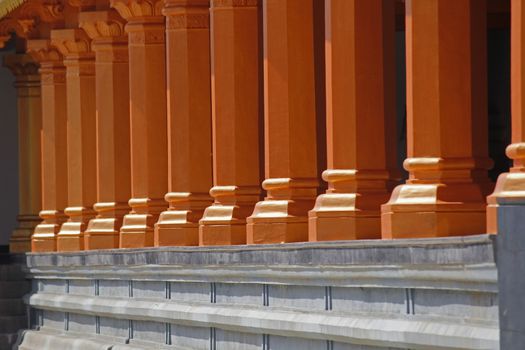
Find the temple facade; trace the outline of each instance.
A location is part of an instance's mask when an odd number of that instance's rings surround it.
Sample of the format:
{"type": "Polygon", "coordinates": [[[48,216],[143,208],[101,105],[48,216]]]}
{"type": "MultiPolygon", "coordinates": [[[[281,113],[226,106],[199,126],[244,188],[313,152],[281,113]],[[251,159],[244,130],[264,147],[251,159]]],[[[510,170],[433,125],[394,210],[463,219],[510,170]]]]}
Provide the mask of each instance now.
{"type": "Polygon", "coordinates": [[[525,325],[519,320],[525,309],[525,257],[525,104],[525,1],[519,0],[0,0],[0,46],[13,48],[2,62],[14,75],[18,117],[19,197],[18,225],[10,237],[5,287],[18,285],[19,292],[3,299],[23,298],[26,323],[2,333],[2,290],[0,294],[0,333],[10,334],[6,342],[20,349],[356,349],[525,349],[525,325]]]}

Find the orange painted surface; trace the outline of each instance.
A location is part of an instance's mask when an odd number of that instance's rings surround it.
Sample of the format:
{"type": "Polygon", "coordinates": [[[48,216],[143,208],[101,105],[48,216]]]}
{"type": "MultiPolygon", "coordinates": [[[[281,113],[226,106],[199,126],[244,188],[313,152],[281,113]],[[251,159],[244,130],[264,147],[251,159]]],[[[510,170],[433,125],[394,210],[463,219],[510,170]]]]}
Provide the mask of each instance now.
{"type": "Polygon", "coordinates": [[[486,83],[486,1],[459,0],[452,2],[434,0],[420,1],[408,0],[406,4],[407,90],[407,134],[408,156],[403,165],[409,172],[408,182],[395,188],[388,203],[382,206],[382,238],[429,237],[485,233],[485,197],[493,188],[487,177],[487,169],[492,165],[488,157],[486,83]]]}
{"type": "Polygon", "coordinates": [[[380,205],[388,201],[396,171],[395,114],[395,7],[393,2],[378,0],[327,0],[325,31],[327,116],[327,140],[328,170],[323,172],[323,179],[328,182],[328,191],[317,198],[315,207],[309,214],[309,241],[361,239],[381,238],[380,205]]]}
{"type": "Polygon", "coordinates": [[[522,201],[525,197],[525,93],[525,71],[523,66],[525,61],[525,54],[523,51],[525,47],[525,4],[520,0],[511,0],[511,111],[512,137],[512,144],[507,147],[506,152],[507,156],[514,161],[509,173],[504,173],[499,176],[497,182],[494,192],[487,199],[487,232],[492,233],[497,233],[497,213],[498,201],[510,201],[518,199],[522,201]]]}
{"type": "Polygon", "coordinates": [[[131,154],[131,183],[132,197],[128,202],[132,211],[124,217],[120,233],[120,248],[150,247],[154,245],[154,225],[157,221],[160,213],[168,207],[164,199],[168,185],[167,119],[166,104],[166,68],[165,45],[165,19],[161,13],[162,1],[114,0],[111,4],[128,23],[125,28],[129,42],[129,65],[131,154]]]}
{"type": "Polygon", "coordinates": [[[210,74],[209,0],[191,0],[185,1],[169,0],[165,2],[163,13],[166,17],[167,80],[169,191],[164,197],[171,207],[162,213],[155,227],[155,246],[174,245],[199,245],[199,220],[202,216],[205,208],[213,202],[208,192],[212,185],[211,109],[210,74]]]}
{"type": "Polygon", "coordinates": [[[9,252],[16,253],[31,251],[31,236],[36,226],[40,221],[38,214],[41,209],[42,202],[41,195],[41,149],[40,134],[42,127],[42,109],[40,75],[38,71],[40,64],[27,54],[12,54],[4,56],[3,64],[11,70],[15,77],[15,87],[17,91],[18,123],[18,140],[19,146],[18,150],[19,160],[19,213],[17,217],[18,223],[10,238],[9,245],[9,252]]]}
{"type": "Polygon", "coordinates": [[[260,106],[259,73],[259,40],[258,0],[236,1],[227,1],[211,0],[211,73],[213,153],[213,188],[209,191],[215,202],[206,209],[200,222],[199,233],[199,245],[210,245],[241,244],[246,243],[246,218],[252,213],[254,205],[260,198],[259,135],[260,106]]]}
{"type": "Polygon", "coordinates": [[[84,235],[88,222],[95,216],[92,207],[96,200],[96,150],[95,65],[95,57],[90,47],[91,41],[84,31],[79,29],[52,30],[51,35],[52,44],[64,55],[64,64],[66,68],[67,108],[67,139],[68,171],[68,206],[65,210],[65,214],[69,217],[67,222],[63,223],[57,237],[57,251],[72,251],[84,249],[84,235]]]}
{"type": "Polygon", "coordinates": [[[265,0],[263,4],[264,48],[264,91],[265,181],[261,184],[267,192],[267,197],[256,205],[254,211],[247,221],[247,243],[252,244],[307,241],[307,212],[314,204],[318,185],[317,174],[315,89],[313,0],[265,0]]]}
{"type": "Polygon", "coordinates": [[[105,11],[83,12],[79,14],[79,24],[92,40],[92,48],[95,53],[96,90],[97,154],[97,203],[93,206],[98,215],[90,221],[85,233],[85,250],[119,248],[120,231],[124,215],[129,212],[128,201],[131,195],[130,125],[129,98],[129,73],[127,36],[124,30],[125,22],[114,9],[105,11]]]}
{"type": "Polygon", "coordinates": [[[486,60],[487,0],[406,0],[407,136],[407,158],[404,163],[410,179],[393,189],[399,177],[396,167],[395,1],[379,0],[73,0],[65,3],[63,13],[39,3],[29,7],[41,20],[15,18],[17,13],[0,25],[0,43],[11,30],[27,40],[27,50],[36,64],[22,54],[5,59],[17,79],[20,128],[20,223],[11,240],[12,251],[27,251],[37,211],[43,220],[34,230],[30,244],[35,252],[179,245],[223,245],[382,238],[387,239],[463,235],[497,231],[497,202],[525,198],[525,148],[523,42],[525,7],[520,0],[512,0],[512,142],[506,153],[515,163],[510,172],[500,176],[495,191],[488,178],[487,64],[486,60]],[[321,3],[325,4],[324,66],[320,36],[321,3]],[[326,89],[326,107],[319,97],[326,89]],[[326,121],[326,153],[323,130],[326,121]]]}
{"type": "Polygon", "coordinates": [[[43,252],[56,251],[56,236],[65,217],[63,211],[67,205],[68,188],[67,175],[67,125],[66,74],[61,55],[56,49],[51,46],[49,40],[29,40],[27,44],[28,51],[40,64],[42,112],[41,147],[42,195],[42,209],[38,215],[44,220],[36,227],[32,237],[32,252],[43,252]]]}

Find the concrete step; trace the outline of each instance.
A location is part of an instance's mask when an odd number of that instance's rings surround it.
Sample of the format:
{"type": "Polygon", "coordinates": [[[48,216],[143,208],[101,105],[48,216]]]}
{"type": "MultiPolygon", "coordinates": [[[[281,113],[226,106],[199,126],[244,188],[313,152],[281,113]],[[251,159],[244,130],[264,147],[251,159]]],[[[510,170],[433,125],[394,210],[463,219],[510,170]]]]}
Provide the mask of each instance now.
{"type": "Polygon", "coordinates": [[[4,334],[15,333],[19,330],[27,328],[27,319],[25,315],[23,316],[0,316],[0,334],[4,334]]]}
{"type": "Polygon", "coordinates": [[[21,298],[17,298],[15,299],[0,299],[0,316],[22,316],[26,315],[26,307],[21,298]]]}
{"type": "Polygon", "coordinates": [[[27,280],[15,281],[10,281],[0,280],[0,299],[21,298],[31,290],[31,282],[27,280]]]}
{"type": "Polygon", "coordinates": [[[17,339],[18,334],[16,333],[8,333],[6,334],[0,334],[0,350],[11,350],[17,339]]]}

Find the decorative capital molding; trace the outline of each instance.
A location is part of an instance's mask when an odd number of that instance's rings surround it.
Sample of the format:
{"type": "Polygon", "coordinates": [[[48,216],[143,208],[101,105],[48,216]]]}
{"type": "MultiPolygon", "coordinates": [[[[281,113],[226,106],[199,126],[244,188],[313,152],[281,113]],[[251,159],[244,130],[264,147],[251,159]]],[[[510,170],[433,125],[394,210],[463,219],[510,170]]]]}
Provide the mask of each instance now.
{"type": "Polygon", "coordinates": [[[27,41],[27,53],[36,61],[40,63],[49,63],[54,62],[58,63],[62,61],[62,56],[56,48],[52,46],[50,40],[42,39],[32,39],[27,41]]]}
{"type": "Polygon", "coordinates": [[[166,17],[166,29],[170,30],[185,29],[197,29],[201,28],[204,29],[209,28],[209,0],[165,0],[164,7],[162,12],[166,17]]]}
{"type": "Polygon", "coordinates": [[[135,19],[143,17],[162,16],[162,9],[164,5],[163,0],[111,0],[111,7],[115,8],[123,18],[129,21],[135,19]]]}
{"type": "Polygon", "coordinates": [[[146,28],[139,28],[139,30],[135,27],[126,27],[129,35],[129,45],[163,44],[165,43],[165,30],[163,25],[159,25],[155,26],[151,25],[146,28]]]}
{"type": "Polygon", "coordinates": [[[39,63],[33,59],[33,57],[28,54],[10,54],[4,56],[3,61],[3,65],[11,70],[11,71],[15,76],[38,75],[39,63]]]}
{"type": "Polygon", "coordinates": [[[30,34],[35,28],[35,19],[19,19],[12,17],[8,17],[0,20],[0,48],[4,47],[6,42],[11,38],[11,34],[15,33],[18,37],[23,38],[28,38],[30,34]]]}
{"type": "Polygon", "coordinates": [[[27,39],[36,37],[40,30],[39,23],[62,23],[64,18],[63,7],[63,3],[59,0],[26,0],[6,17],[0,19],[0,47],[3,47],[7,41],[11,38],[11,34],[15,33],[18,37],[27,39]]]}
{"type": "Polygon", "coordinates": [[[72,6],[77,8],[86,10],[89,9],[93,9],[95,8],[97,4],[96,0],[67,0],[68,4],[72,6]]]}
{"type": "Polygon", "coordinates": [[[210,0],[164,0],[164,9],[175,8],[203,8],[208,9],[210,6],[210,0]]]}
{"type": "Polygon", "coordinates": [[[212,8],[225,7],[257,7],[259,3],[260,0],[211,0],[211,6],[212,8]]]}
{"type": "Polygon", "coordinates": [[[106,38],[121,38],[126,41],[126,34],[124,29],[125,25],[125,20],[114,10],[110,10],[106,11],[84,12],[79,13],[79,27],[83,29],[91,39],[106,38]]]}
{"type": "Polygon", "coordinates": [[[59,0],[28,0],[23,3],[17,8],[16,13],[17,18],[32,18],[44,22],[51,22],[62,21],[64,18],[64,7],[63,3],[59,0]]]}
{"type": "Polygon", "coordinates": [[[72,55],[85,55],[91,53],[91,46],[90,39],[83,29],[61,29],[57,30],[51,30],[51,44],[58,49],[61,54],[65,56],[72,55]]]}

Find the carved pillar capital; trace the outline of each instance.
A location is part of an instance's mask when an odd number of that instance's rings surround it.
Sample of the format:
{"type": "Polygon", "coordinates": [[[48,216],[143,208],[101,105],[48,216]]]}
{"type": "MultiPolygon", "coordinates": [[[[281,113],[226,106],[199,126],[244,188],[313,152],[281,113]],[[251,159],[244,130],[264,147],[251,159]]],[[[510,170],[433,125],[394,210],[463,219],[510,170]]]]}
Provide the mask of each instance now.
{"type": "Polygon", "coordinates": [[[123,42],[127,41],[126,34],[124,30],[125,21],[114,9],[105,11],[83,12],[79,14],[79,25],[93,41],[94,45],[97,41],[101,41],[108,38],[112,38],[109,40],[123,41],[123,42]]]}
{"type": "Polygon", "coordinates": [[[118,11],[121,16],[129,22],[141,22],[144,18],[153,17],[162,17],[162,9],[164,4],[164,0],[111,0],[111,6],[118,11]]]}
{"type": "Polygon", "coordinates": [[[27,38],[31,32],[35,29],[35,19],[20,19],[12,17],[8,17],[0,20],[0,48],[3,48],[10,39],[13,33],[22,38],[27,38]]]}
{"type": "Polygon", "coordinates": [[[126,22],[113,8],[112,10],[79,13],[79,25],[87,34],[92,40],[92,48],[96,55],[97,62],[128,62],[128,37],[124,29],[126,22]]]}
{"type": "Polygon", "coordinates": [[[38,75],[38,71],[39,65],[37,61],[29,54],[10,54],[4,56],[3,63],[4,66],[10,69],[13,74],[17,77],[22,76],[34,75],[38,75]]]}

